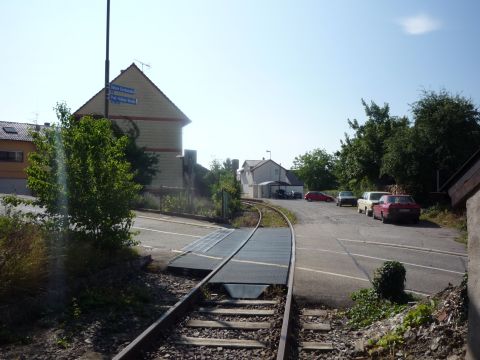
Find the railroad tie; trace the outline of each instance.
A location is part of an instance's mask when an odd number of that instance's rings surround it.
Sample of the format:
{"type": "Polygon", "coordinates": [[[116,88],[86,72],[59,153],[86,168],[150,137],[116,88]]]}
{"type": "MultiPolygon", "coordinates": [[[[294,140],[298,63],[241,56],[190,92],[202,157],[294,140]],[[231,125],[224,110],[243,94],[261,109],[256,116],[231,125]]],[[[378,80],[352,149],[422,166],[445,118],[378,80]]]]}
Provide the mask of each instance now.
{"type": "Polygon", "coordinates": [[[299,350],[308,350],[327,351],[331,351],[335,348],[333,348],[333,343],[329,342],[300,342],[299,346],[299,350]]]}
{"type": "Polygon", "coordinates": [[[186,325],[187,327],[200,328],[217,328],[228,329],[247,330],[270,329],[273,325],[269,322],[264,322],[226,321],[216,321],[194,320],[189,320],[186,325]]]}
{"type": "Polygon", "coordinates": [[[227,315],[250,316],[270,316],[275,314],[275,310],[261,309],[242,309],[236,308],[232,309],[214,308],[208,308],[201,307],[197,311],[201,313],[220,315],[227,315]]]}
{"type": "Polygon", "coordinates": [[[304,316],[325,316],[329,313],[325,310],[321,309],[303,309],[302,314],[304,316]]]}
{"type": "Polygon", "coordinates": [[[323,331],[327,332],[331,330],[331,327],[329,323],[316,323],[302,322],[302,328],[305,330],[319,331],[323,331]]]}
{"type": "Polygon", "coordinates": [[[180,336],[178,339],[174,340],[175,344],[181,345],[198,346],[218,347],[239,348],[266,348],[266,343],[260,341],[254,340],[225,339],[209,338],[195,338],[184,336],[180,336]]]}
{"type": "MultiPolygon", "coordinates": [[[[333,343],[329,342],[305,341],[300,341],[298,347],[300,351],[323,351],[325,352],[334,350],[333,343]]],[[[308,330],[316,332],[327,332],[331,330],[331,327],[330,323],[318,323],[302,321],[301,325],[302,325],[303,330],[308,330]]],[[[328,315],[328,313],[326,310],[318,309],[304,309],[301,313],[301,317],[324,317],[328,315]]]]}
{"type": "Polygon", "coordinates": [[[253,306],[258,305],[256,306],[269,305],[274,305],[278,304],[278,301],[274,300],[244,300],[230,299],[226,299],[224,300],[210,300],[204,301],[204,304],[213,305],[230,305],[249,306],[253,306]]]}

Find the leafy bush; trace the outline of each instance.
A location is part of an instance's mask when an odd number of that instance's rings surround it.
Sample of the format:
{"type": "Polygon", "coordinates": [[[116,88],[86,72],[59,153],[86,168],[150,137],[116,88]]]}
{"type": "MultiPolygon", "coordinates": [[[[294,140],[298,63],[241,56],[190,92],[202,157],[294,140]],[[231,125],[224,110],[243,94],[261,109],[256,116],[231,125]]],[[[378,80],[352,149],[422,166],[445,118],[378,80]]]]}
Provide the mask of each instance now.
{"type": "Polygon", "coordinates": [[[106,119],[95,119],[91,117],[84,117],[78,120],[73,117],[65,105],[59,105],[56,111],[61,124],[32,134],[36,148],[29,156],[30,166],[26,169],[28,186],[37,196],[39,205],[43,206],[48,217],[58,220],[58,226],[65,230],[73,228],[82,234],[84,238],[92,240],[98,247],[113,248],[132,245],[134,243],[130,230],[134,215],[131,208],[141,186],[134,183],[130,164],[125,157],[125,151],[128,141],[127,137],[116,138],[113,134],[110,121],[106,119]]]}
{"type": "Polygon", "coordinates": [[[406,305],[396,304],[381,298],[374,289],[361,289],[351,295],[352,300],[355,301],[355,305],[346,312],[346,315],[349,320],[349,324],[352,328],[356,329],[367,326],[377,321],[394,315],[402,311],[406,305]]]}
{"type": "Polygon", "coordinates": [[[386,261],[382,266],[375,271],[374,278],[372,284],[377,294],[383,298],[395,301],[400,301],[405,297],[404,288],[405,288],[406,272],[405,267],[400,262],[394,261],[386,261]]]}
{"type": "Polygon", "coordinates": [[[399,344],[403,344],[403,336],[394,332],[390,332],[386,334],[381,338],[380,338],[376,344],[378,346],[380,346],[384,348],[393,348],[397,345],[399,344]]]}
{"type": "Polygon", "coordinates": [[[37,225],[25,222],[15,216],[13,217],[0,217],[0,300],[19,295],[31,295],[38,291],[41,286],[46,276],[47,254],[45,240],[41,231],[37,225]]]}
{"type": "Polygon", "coordinates": [[[420,304],[418,305],[407,313],[402,323],[402,330],[406,330],[408,328],[412,328],[420,326],[432,322],[432,312],[434,308],[434,303],[430,304],[420,304]]]}

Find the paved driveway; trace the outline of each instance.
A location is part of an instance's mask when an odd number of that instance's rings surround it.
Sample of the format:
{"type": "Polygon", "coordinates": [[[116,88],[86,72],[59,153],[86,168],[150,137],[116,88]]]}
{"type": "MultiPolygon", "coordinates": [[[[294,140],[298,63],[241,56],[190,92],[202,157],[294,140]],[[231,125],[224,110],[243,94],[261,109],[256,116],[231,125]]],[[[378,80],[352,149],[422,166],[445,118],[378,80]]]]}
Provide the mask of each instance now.
{"type": "Polygon", "coordinates": [[[438,227],[431,223],[421,222],[417,225],[403,224],[384,224],[363,214],[358,214],[355,207],[336,207],[334,203],[314,202],[309,203],[303,200],[272,200],[271,202],[294,211],[298,218],[298,223],[295,227],[297,237],[296,250],[295,295],[301,300],[314,303],[323,303],[340,308],[350,303],[349,295],[352,291],[369,286],[375,269],[386,260],[399,260],[405,265],[407,272],[407,289],[420,294],[433,294],[445,288],[449,283],[458,284],[467,268],[466,250],[464,245],[453,240],[459,234],[455,230],[438,227]]]}

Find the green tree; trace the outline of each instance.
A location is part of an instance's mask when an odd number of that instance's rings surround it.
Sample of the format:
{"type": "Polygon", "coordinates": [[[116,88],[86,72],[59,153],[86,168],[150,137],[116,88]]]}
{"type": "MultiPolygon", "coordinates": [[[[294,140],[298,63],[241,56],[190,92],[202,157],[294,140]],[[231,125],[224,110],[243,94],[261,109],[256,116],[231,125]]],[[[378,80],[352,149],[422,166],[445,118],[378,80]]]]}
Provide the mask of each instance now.
{"type": "Polygon", "coordinates": [[[321,190],[336,188],[336,180],[333,174],[334,160],[333,155],[329,154],[324,149],[315,149],[312,151],[295,157],[293,164],[293,169],[298,176],[305,184],[309,190],[321,190]]]}
{"type": "Polygon", "coordinates": [[[240,205],[241,189],[239,181],[236,178],[236,174],[233,173],[233,169],[231,165],[231,160],[227,158],[225,162],[222,164],[217,160],[212,161],[209,172],[206,177],[211,185],[212,201],[213,201],[218,215],[222,214],[222,202],[225,196],[228,198],[228,214],[223,214],[228,217],[231,216],[240,209],[240,205]]]}
{"type": "Polygon", "coordinates": [[[437,92],[431,91],[424,91],[421,98],[411,106],[414,119],[415,140],[417,144],[417,155],[422,161],[423,166],[419,179],[427,192],[435,190],[436,174],[438,169],[442,181],[446,181],[458,168],[464,162],[480,147],[480,113],[471,100],[458,95],[453,95],[445,90],[437,92]]]}
{"type": "Polygon", "coordinates": [[[136,141],[140,133],[138,126],[131,120],[126,127],[125,125],[123,131],[117,123],[112,122],[112,128],[114,135],[118,138],[127,137],[127,143],[125,149],[125,158],[130,162],[132,171],[134,174],[134,181],[144,187],[145,186],[150,184],[153,178],[157,173],[156,165],[158,164],[158,158],[156,154],[146,152],[144,147],[139,147],[136,141]]]}
{"type": "Polygon", "coordinates": [[[421,199],[426,199],[428,192],[436,191],[437,171],[440,177],[439,181],[440,185],[450,177],[462,163],[466,161],[480,146],[480,118],[479,113],[472,101],[458,95],[453,95],[442,89],[440,92],[424,91],[421,98],[411,106],[414,117],[413,126],[403,129],[385,141],[385,150],[381,172],[394,178],[396,183],[403,185],[421,199]]]}
{"type": "Polygon", "coordinates": [[[362,98],[362,104],[364,107],[367,119],[364,124],[360,125],[356,119],[347,121],[354,133],[352,137],[345,135],[345,140],[341,142],[341,149],[336,154],[335,173],[342,187],[349,188],[357,192],[360,192],[368,188],[377,188],[392,182],[392,179],[381,175],[382,160],[386,149],[385,140],[393,136],[400,130],[408,127],[408,118],[391,116],[389,105],[385,103],[382,108],[372,101],[369,106],[362,98]]]}
{"type": "Polygon", "coordinates": [[[59,220],[64,230],[73,229],[84,237],[93,241],[96,245],[107,248],[113,248],[132,244],[130,229],[134,215],[130,208],[141,186],[134,183],[130,164],[125,158],[125,149],[128,143],[128,137],[115,138],[110,121],[106,119],[94,119],[90,117],[84,117],[78,120],[71,115],[69,109],[63,104],[59,104],[56,109],[60,124],[44,131],[33,134],[37,150],[29,156],[30,165],[27,169],[28,185],[38,198],[38,204],[44,207],[51,218],[59,220]]]}
{"type": "Polygon", "coordinates": [[[418,135],[413,127],[406,127],[400,130],[393,136],[385,140],[385,153],[382,159],[381,174],[394,178],[395,183],[401,185],[411,193],[418,194],[422,192],[422,187],[419,181],[420,175],[424,166],[424,159],[418,148],[418,135]]]}

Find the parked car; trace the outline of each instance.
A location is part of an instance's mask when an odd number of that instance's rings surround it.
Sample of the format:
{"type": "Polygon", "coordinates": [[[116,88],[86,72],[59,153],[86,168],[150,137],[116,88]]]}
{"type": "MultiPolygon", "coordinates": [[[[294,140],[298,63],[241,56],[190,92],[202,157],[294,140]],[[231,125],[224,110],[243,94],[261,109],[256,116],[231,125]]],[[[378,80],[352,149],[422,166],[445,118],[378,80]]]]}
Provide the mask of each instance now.
{"type": "Polygon", "coordinates": [[[302,198],[302,194],[301,192],[297,192],[292,190],[291,193],[291,198],[294,199],[300,199],[302,198]]]}
{"type": "Polygon", "coordinates": [[[352,206],[356,206],[357,202],[357,199],[351,191],[342,191],[340,192],[339,192],[337,197],[336,200],[336,205],[338,206],[342,206],[347,204],[352,206]]]}
{"type": "Polygon", "coordinates": [[[279,199],[287,199],[288,197],[288,193],[283,189],[278,189],[274,192],[273,196],[274,198],[279,199]]]}
{"type": "Polygon", "coordinates": [[[321,201],[330,202],[334,201],[334,198],[324,193],[317,191],[310,191],[305,194],[304,199],[308,201],[321,201]]]}
{"type": "Polygon", "coordinates": [[[373,206],[373,219],[381,219],[385,223],[389,221],[412,220],[414,223],[418,223],[420,214],[420,207],[410,195],[383,195],[380,199],[378,204],[373,206]]]}
{"type": "Polygon", "coordinates": [[[357,200],[357,207],[358,213],[364,213],[368,216],[371,216],[373,211],[373,206],[377,204],[378,204],[380,198],[384,195],[388,195],[391,194],[387,192],[373,191],[369,191],[371,192],[367,192],[363,193],[362,197],[357,200]]]}

